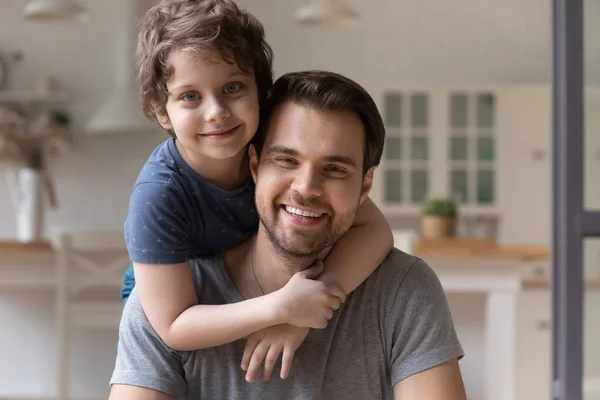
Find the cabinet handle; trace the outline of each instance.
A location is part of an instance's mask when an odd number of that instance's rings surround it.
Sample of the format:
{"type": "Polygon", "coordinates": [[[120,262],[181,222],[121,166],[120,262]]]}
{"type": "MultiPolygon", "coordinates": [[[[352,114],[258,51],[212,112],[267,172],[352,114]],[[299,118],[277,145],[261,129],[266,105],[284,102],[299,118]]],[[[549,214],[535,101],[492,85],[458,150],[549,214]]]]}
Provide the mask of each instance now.
{"type": "Polygon", "coordinates": [[[541,320],[537,322],[537,328],[540,330],[546,330],[550,329],[550,324],[549,320],[541,320]]]}

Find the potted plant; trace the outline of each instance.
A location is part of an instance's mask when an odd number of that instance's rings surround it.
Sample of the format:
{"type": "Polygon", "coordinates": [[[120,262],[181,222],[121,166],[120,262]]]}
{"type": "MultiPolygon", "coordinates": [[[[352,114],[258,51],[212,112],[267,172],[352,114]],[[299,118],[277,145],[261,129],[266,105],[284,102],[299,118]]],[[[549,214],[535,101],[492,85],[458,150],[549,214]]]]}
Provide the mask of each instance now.
{"type": "Polygon", "coordinates": [[[456,201],[452,198],[433,197],[427,199],[422,206],[421,227],[421,233],[423,238],[436,238],[453,237],[455,233],[457,210],[456,201]]]}

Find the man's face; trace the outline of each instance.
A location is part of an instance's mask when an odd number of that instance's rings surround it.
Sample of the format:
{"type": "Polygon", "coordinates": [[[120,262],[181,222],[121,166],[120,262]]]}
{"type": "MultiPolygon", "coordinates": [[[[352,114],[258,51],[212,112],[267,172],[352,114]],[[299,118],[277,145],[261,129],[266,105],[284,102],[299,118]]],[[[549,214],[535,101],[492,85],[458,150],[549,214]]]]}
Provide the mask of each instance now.
{"type": "Polygon", "coordinates": [[[363,125],[354,113],[316,110],[287,101],[278,107],[271,118],[260,160],[251,147],[251,170],[256,183],[256,204],[259,217],[271,240],[278,250],[295,257],[307,257],[314,256],[335,243],[352,225],[358,206],[366,197],[371,187],[374,168],[370,169],[363,179],[363,160],[365,136],[363,125]]]}

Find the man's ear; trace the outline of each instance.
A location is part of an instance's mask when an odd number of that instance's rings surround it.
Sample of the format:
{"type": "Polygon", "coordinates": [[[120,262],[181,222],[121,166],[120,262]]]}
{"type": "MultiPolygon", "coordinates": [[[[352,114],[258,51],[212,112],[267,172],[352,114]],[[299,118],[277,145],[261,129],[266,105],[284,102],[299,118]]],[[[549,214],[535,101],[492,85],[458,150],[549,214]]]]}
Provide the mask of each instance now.
{"type": "Polygon", "coordinates": [[[372,187],[373,181],[373,177],[376,167],[374,166],[369,169],[366,173],[363,178],[361,193],[359,205],[360,204],[364,203],[363,202],[367,197],[372,187]]]}
{"type": "Polygon", "coordinates": [[[249,160],[250,166],[250,171],[254,181],[256,184],[257,178],[257,173],[259,161],[259,158],[255,148],[253,144],[250,144],[249,149],[248,149],[250,161],[249,160]]]}

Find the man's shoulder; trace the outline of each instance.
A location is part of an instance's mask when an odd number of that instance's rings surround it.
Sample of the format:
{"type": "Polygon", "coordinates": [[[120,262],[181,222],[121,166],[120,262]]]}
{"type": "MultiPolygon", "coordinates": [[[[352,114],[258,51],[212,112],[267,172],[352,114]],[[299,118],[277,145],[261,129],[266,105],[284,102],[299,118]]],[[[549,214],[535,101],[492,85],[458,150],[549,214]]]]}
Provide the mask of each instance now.
{"type": "Polygon", "coordinates": [[[441,286],[438,278],[434,270],[424,261],[420,258],[406,253],[394,247],[386,258],[367,280],[365,283],[369,291],[373,290],[380,294],[383,299],[388,295],[389,300],[403,298],[416,295],[432,290],[439,290],[441,286]]]}
{"type": "Polygon", "coordinates": [[[411,274],[424,279],[428,277],[428,275],[435,274],[428,264],[418,257],[409,254],[394,247],[389,253],[385,260],[381,264],[376,271],[377,274],[385,276],[387,278],[398,280],[405,280],[406,275],[411,274]]]}

